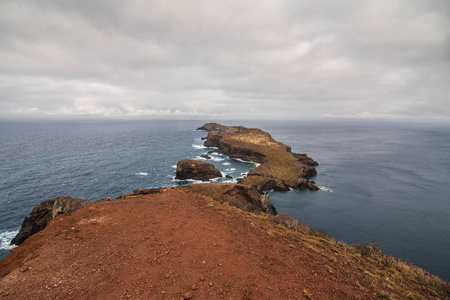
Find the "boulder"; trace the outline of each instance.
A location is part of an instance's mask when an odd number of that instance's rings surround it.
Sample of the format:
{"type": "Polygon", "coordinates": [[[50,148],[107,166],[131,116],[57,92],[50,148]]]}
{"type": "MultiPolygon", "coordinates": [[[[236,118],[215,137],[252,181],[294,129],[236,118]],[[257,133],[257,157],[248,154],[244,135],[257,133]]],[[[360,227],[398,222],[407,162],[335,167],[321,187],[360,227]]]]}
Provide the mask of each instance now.
{"type": "Polygon", "coordinates": [[[208,155],[204,154],[199,156],[202,158],[207,159],[208,159],[208,160],[212,158],[208,155]]]}
{"type": "Polygon", "coordinates": [[[70,213],[82,208],[86,207],[95,202],[92,201],[77,199],[65,196],[61,196],[54,199],[46,200],[36,205],[32,210],[29,217],[25,217],[19,232],[11,242],[11,244],[20,245],[29,237],[45,228],[50,220],[64,213],[70,213]]]}
{"type": "Polygon", "coordinates": [[[203,161],[195,160],[182,160],[177,163],[176,172],[176,179],[184,180],[189,179],[205,181],[208,181],[213,178],[222,177],[221,172],[213,165],[209,163],[203,161]]]}

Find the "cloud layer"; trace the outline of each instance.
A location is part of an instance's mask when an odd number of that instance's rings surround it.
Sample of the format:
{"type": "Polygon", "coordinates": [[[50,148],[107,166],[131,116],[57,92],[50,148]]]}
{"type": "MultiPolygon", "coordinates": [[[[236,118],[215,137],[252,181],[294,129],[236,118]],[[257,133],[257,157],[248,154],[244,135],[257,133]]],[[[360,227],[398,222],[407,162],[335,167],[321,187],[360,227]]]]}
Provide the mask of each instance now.
{"type": "Polygon", "coordinates": [[[330,117],[450,120],[450,2],[446,0],[419,1],[415,0],[317,1],[136,1],[32,1],[2,0],[0,4],[0,117],[19,116],[45,117],[58,116],[125,117],[242,118],[298,119],[330,117]]]}

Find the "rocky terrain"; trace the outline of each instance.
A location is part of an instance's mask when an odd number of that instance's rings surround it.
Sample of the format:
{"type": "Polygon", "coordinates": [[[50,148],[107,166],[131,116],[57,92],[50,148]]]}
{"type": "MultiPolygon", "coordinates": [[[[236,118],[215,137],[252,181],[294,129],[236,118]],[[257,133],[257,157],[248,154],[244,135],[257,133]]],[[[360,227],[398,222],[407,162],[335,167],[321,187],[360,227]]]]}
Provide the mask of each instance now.
{"type": "MultiPolygon", "coordinates": [[[[269,134],[260,130],[209,123],[199,129],[210,130],[204,144],[216,146],[219,152],[238,158],[261,163],[240,184],[218,183],[207,183],[155,189],[139,189],[115,199],[94,202],[64,197],[44,201],[36,206],[23,224],[16,241],[21,244],[0,262],[0,298],[11,299],[450,299],[449,283],[409,263],[384,254],[375,244],[347,244],[336,241],[326,232],[309,228],[300,221],[283,214],[278,215],[265,192],[271,189],[304,188],[314,190],[316,185],[307,178],[314,175],[316,162],[304,154],[292,153],[290,147],[274,140],[269,134]]],[[[180,162],[176,172],[188,177],[199,175],[198,180],[209,180],[207,174],[218,175],[206,162],[185,160],[180,162]]]]}
{"type": "Polygon", "coordinates": [[[260,191],[278,190],[301,189],[318,190],[319,188],[311,181],[308,178],[317,174],[314,166],[319,164],[305,154],[292,153],[290,146],[284,144],[276,141],[272,138],[270,134],[259,129],[237,126],[231,127],[215,123],[209,123],[197,129],[209,131],[208,135],[205,140],[204,145],[208,147],[218,147],[218,152],[232,157],[255,162],[261,164],[240,181],[241,184],[249,186],[260,191]]]}
{"type": "Polygon", "coordinates": [[[78,209],[88,206],[95,202],[85,200],[70,198],[72,197],[63,196],[44,201],[35,206],[30,214],[30,216],[25,218],[19,232],[11,242],[11,244],[20,245],[30,236],[44,229],[50,220],[61,214],[73,212],[78,209]]]}
{"type": "Polygon", "coordinates": [[[147,190],[139,190],[110,201],[101,201],[71,213],[61,215],[51,220],[45,229],[33,235],[0,262],[0,297],[6,299],[382,299],[447,299],[450,295],[447,283],[407,263],[388,257],[371,245],[348,245],[335,241],[323,232],[309,229],[299,221],[284,215],[267,214],[258,208],[241,210],[231,201],[237,197],[244,201],[246,191],[233,189],[231,184],[208,183],[196,185],[147,190]]]}

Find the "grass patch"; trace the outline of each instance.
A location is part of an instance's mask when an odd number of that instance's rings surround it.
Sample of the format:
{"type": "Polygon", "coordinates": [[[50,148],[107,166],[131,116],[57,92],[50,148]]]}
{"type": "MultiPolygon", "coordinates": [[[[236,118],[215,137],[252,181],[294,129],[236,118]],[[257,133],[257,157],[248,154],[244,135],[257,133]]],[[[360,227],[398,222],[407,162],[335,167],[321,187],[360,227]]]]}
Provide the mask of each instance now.
{"type": "Polygon", "coordinates": [[[311,236],[317,237],[323,239],[327,241],[331,241],[334,240],[332,235],[325,231],[321,229],[313,228],[311,229],[310,229],[308,234],[311,236]]]}
{"type": "Polygon", "coordinates": [[[248,288],[244,287],[242,290],[242,298],[240,299],[245,300],[250,300],[251,298],[251,292],[248,288]]]}
{"type": "Polygon", "coordinates": [[[208,206],[216,208],[220,208],[220,204],[214,201],[210,201],[208,204],[208,206]]]}
{"type": "Polygon", "coordinates": [[[386,292],[382,291],[378,291],[377,294],[379,298],[388,300],[392,300],[391,296],[386,292]]]}
{"type": "Polygon", "coordinates": [[[285,227],[286,228],[306,234],[309,230],[309,228],[301,221],[290,216],[290,215],[283,213],[276,215],[271,215],[267,216],[267,219],[271,222],[277,225],[281,225],[285,227]]]}

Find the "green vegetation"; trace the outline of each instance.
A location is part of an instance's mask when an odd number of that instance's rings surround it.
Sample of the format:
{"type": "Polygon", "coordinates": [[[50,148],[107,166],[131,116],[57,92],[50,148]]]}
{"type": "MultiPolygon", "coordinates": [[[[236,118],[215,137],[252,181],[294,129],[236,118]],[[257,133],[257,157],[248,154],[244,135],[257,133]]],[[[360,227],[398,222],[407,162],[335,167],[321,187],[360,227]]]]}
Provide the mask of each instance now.
{"type": "Polygon", "coordinates": [[[387,293],[383,291],[378,291],[377,294],[381,299],[391,300],[392,299],[390,295],[387,293]]]}
{"type": "Polygon", "coordinates": [[[244,287],[242,290],[242,300],[250,300],[251,298],[251,292],[248,288],[244,287]]]}

